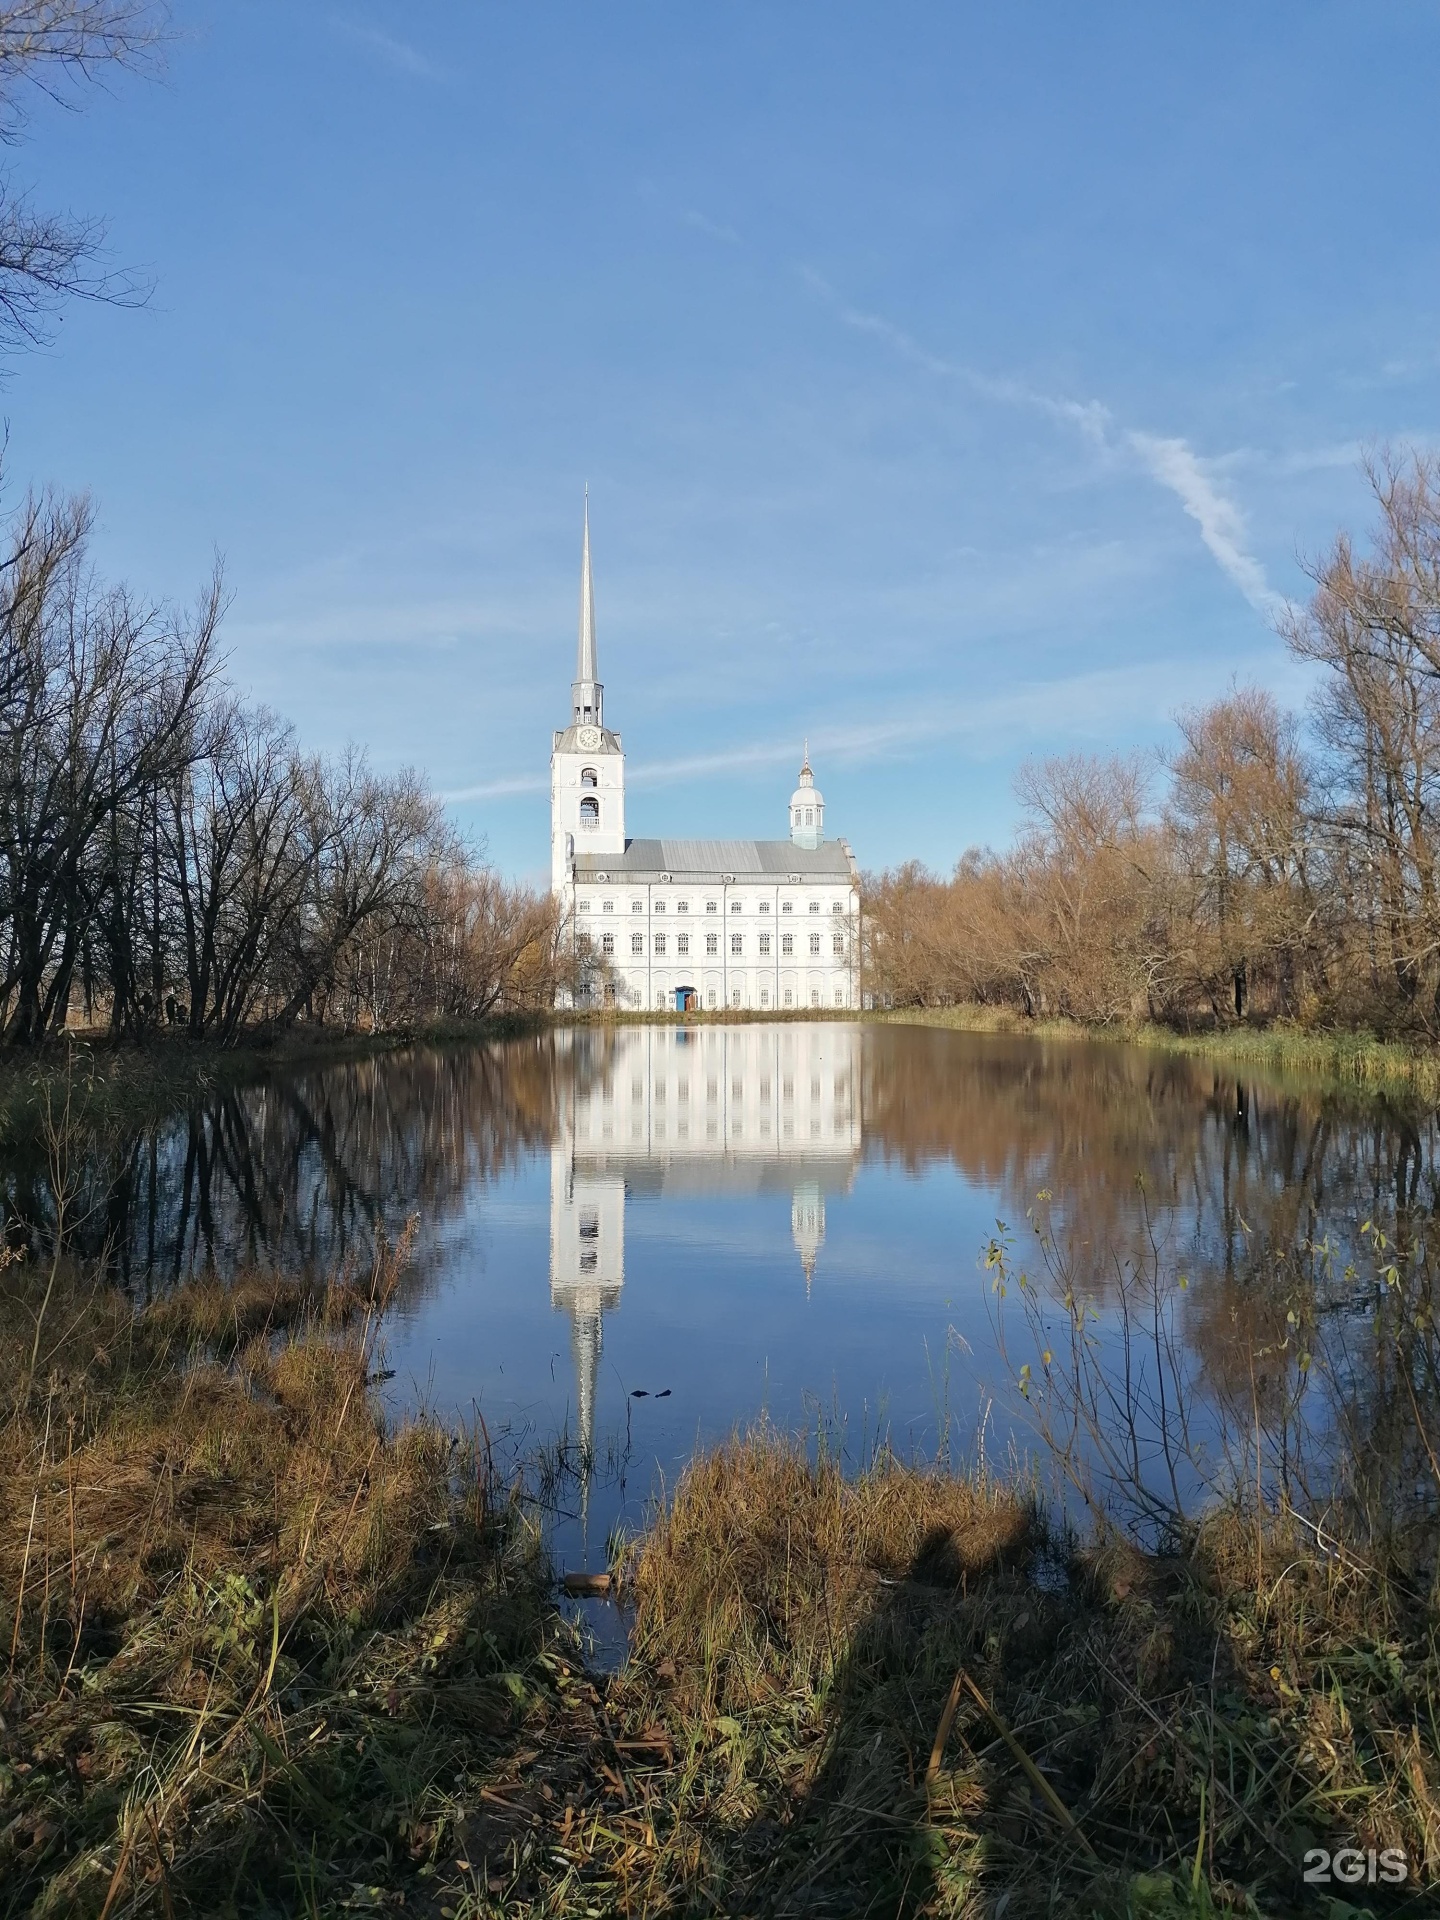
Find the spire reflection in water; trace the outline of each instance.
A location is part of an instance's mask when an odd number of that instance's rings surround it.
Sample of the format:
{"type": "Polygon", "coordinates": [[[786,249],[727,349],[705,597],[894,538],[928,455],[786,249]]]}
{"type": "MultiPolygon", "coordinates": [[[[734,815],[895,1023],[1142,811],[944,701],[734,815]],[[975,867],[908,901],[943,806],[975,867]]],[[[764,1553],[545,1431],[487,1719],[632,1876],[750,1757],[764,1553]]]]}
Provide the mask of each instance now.
{"type": "Polygon", "coordinates": [[[589,1489],[596,1456],[596,1415],[606,1314],[619,1309],[624,1285],[627,1199],[713,1196],[743,1199],[790,1191],[793,1240],[808,1299],[825,1230],[825,1194],[849,1192],[862,1154],[859,1029],[847,1026],[785,1024],[702,1028],[636,1027],[617,1031],[597,1073],[588,1032],[565,1034],[557,1061],[556,1133],[551,1153],[550,1286],[552,1306],[571,1317],[576,1426],[582,1464],[582,1527],[588,1552],[589,1489]]]}

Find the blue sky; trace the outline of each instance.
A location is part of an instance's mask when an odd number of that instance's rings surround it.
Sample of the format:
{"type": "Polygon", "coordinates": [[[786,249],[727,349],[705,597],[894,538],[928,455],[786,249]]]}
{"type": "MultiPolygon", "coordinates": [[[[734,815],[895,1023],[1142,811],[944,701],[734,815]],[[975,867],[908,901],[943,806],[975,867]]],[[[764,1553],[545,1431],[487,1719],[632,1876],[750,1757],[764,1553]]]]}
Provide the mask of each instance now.
{"type": "Polygon", "coordinates": [[[1027,755],[1160,742],[1175,708],[1256,676],[1297,702],[1306,688],[1273,633],[1275,607],[1305,587],[1298,560],[1368,514],[1356,457],[1376,441],[1433,443],[1440,395],[1440,270],[1434,176],[1440,9],[1436,4],[811,4],[213,4],[177,2],[178,39],[160,83],[120,79],[77,114],[43,108],[10,165],[47,202],[107,217],[112,258],[155,276],[146,310],[69,309],[52,347],[18,360],[5,387],[11,496],[31,481],[93,491],[102,566],[155,593],[188,598],[221,551],[233,599],[225,630],[233,678],[323,749],[358,739],[380,766],[418,765],[507,872],[539,877],[546,863],[548,734],[566,719],[574,646],[582,487],[589,481],[606,714],[627,745],[630,831],[778,834],[806,733],[830,818],[868,868],[915,856],[947,868],[967,843],[1003,841],[1014,825],[1013,770],[1027,755]]]}

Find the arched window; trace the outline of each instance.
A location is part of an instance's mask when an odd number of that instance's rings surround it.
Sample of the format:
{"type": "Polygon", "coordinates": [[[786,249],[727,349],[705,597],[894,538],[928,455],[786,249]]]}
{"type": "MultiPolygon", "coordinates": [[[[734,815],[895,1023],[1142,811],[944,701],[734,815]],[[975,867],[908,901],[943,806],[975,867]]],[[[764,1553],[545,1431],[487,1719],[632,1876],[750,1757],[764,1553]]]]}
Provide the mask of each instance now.
{"type": "Polygon", "coordinates": [[[598,800],[592,797],[587,797],[581,800],[580,811],[580,825],[582,829],[593,829],[598,827],[600,817],[598,800]]]}
{"type": "Polygon", "coordinates": [[[598,771],[592,767],[586,767],[581,770],[581,787],[587,789],[598,789],[598,771]]]}

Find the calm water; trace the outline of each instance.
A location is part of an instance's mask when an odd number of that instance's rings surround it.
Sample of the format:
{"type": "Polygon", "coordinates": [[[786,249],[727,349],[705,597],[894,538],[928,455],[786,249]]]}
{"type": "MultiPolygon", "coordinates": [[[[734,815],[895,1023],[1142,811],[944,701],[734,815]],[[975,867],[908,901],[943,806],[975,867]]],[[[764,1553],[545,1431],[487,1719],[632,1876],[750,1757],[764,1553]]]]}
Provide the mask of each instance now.
{"type": "MultiPolygon", "coordinates": [[[[1099,1338],[1114,1347],[1123,1277],[1150,1262],[1186,1279],[1172,1322],[1190,1391],[1211,1410],[1238,1389],[1283,1376],[1287,1305],[1301,1251],[1327,1325],[1347,1338],[1366,1323],[1367,1282],[1350,1272],[1362,1219],[1427,1221],[1437,1199],[1435,1116],[1130,1048],[839,1024],[564,1031],[479,1049],[423,1050],[276,1079],[216,1099],[120,1145],[90,1168],[82,1232],[139,1298],[198,1268],[366,1261],[377,1219],[392,1233],[417,1214],[415,1262],[387,1329],[391,1395],[447,1414],[481,1412],[493,1438],[586,1441],[600,1464],[590,1483],[565,1496],[557,1541],[568,1564],[599,1560],[614,1522],[638,1517],[661,1476],[672,1476],[696,1444],[764,1411],[786,1428],[839,1419],[855,1452],[882,1430],[901,1448],[933,1451],[948,1422],[956,1444],[1004,1450],[1017,1430],[1011,1372],[1027,1353],[1013,1288],[1002,1309],[980,1256],[1001,1220],[1012,1229],[1014,1265],[1041,1271],[1030,1214],[1044,1224],[1065,1267],[1097,1300],[1099,1338]],[[996,1310],[1009,1315],[1009,1366],[996,1347],[996,1310]]],[[[42,1234],[50,1202],[37,1169],[13,1166],[3,1172],[8,1210],[42,1234]]]]}

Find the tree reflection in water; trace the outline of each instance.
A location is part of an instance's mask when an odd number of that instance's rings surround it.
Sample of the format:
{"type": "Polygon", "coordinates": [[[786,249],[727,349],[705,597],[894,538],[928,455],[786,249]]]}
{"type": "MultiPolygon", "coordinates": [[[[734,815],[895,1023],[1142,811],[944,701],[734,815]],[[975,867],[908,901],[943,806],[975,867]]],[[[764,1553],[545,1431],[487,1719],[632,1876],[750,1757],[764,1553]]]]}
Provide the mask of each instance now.
{"type": "MultiPolygon", "coordinates": [[[[1414,1482],[1426,1435],[1417,1413],[1438,1391],[1427,1325],[1435,1251],[1437,1115],[1417,1105],[1273,1077],[1246,1078],[1200,1060],[1099,1043],[1042,1041],[911,1028],[859,1030],[858,1121],[864,1156],[915,1171],[947,1161],[973,1186],[989,1190],[1016,1232],[1015,1259],[1034,1261],[1026,1215],[1043,1225],[1067,1283],[1113,1315],[1139,1274],[1186,1286],[1170,1303],[1183,1350],[1186,1391],[1264,1430],[1292,1481],[1325,1465],[1296,1441],[1296,1423],[1321,1399],[1330,1443],[1342,1434],[1351,1476],[1414,1482]]],[[[506,1169],[551,1150],[563,1101],[604,1090],[635,1030],[594,1028],[461,1048],[424,1048],[285,1074],[196,1102],[187,1113],[87,1148],[68,1230],[77,1253],[106,1260],[117,1279],[140,1298],[198,1270],[234,1271],[245,1264],[308,1271],[369,1259],[378,1221],[392,1234],[412,1212],[421,1218],[411,1295],[433,1285],[442,1267],[445,1227],[506,1169]]],[[[11,1236],[46,1246],[56,1214],[47,1167],[32,1154],[0,1168],[11,1236]]],[[[966,1272],[977,1249],[956,1246],[956,1270],[966,1272]]],[[[904,1261],[903,1226],[897,1222],[895,1260],[904,1261]]]]}

